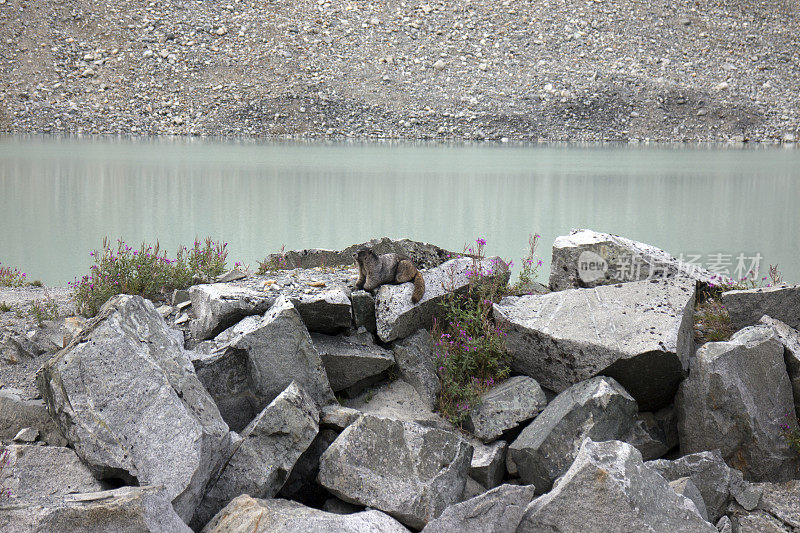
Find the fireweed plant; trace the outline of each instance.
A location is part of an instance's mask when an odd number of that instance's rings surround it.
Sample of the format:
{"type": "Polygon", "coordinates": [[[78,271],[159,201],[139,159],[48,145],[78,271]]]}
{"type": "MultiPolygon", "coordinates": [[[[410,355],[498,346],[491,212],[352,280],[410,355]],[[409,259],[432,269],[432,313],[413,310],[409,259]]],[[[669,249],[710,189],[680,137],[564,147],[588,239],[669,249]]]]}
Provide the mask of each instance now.
{"type": "Polygon", "coordinates": [[[785,414],[786,421],[780,424],[780,427],[787,444],[799,454],[800,454],[800,417],[795,421],[793,416],[789,413],[785,414]]]}
{"type": "Polygon", "coordinates": [[[505,349],[505,334],[491,319],[492,305],[505,295],[508,271],[512,265],[501,260],[486,260],[484,255],[485,239],[477,239],[475,247],[466,248],[464,255],[472,258],[472,266],[467,272],[469,282],[465,292],[456,293],[451,291],[442,303],[445,312],[443,321],[435,321],[432,332],[435,345],[435,355],[441,387],[437,400],[438,411],[455,425],[462,425],[469,411],[479,403],[481,395],[497,383],[508,377],[510,371],[509,357],[505,349]]]}
{"type": "Polygon", "coordinates": [[[270,272],[287,269],[286,255],[285,250],[285,245],[282,245],[280,251],[271,258],[267,257],[262,261],[258,261],[258,268],[256,273],[259,275],[264,275],[270,272]]]}
{"type": "Polygon", "coordinates": [[[95,316],[102,305],[111,297],[118,294],[135,294],[150,299],[159,299],[175,289],[185,289],[195,283],[209,281],[214,277],[224,272],[227,258],[227,244],[207,238],[202,242],[196,239],[191,247],[179,246],[175,259],[169,259],[158,243],[151,245],[144,243],[136,250],[119,238],[114,246],[105,238],[101,252],[94,251],[89,254],[94,260],[89,273],[70,285],[74,290],[79,312],[88,317],[95,316]]]}
{"type": "Polygon", "coordinates": [[[28,284],[25,273],[16,268],[3,266],[0,262],[0,287],[21,287],[28,284]]]}

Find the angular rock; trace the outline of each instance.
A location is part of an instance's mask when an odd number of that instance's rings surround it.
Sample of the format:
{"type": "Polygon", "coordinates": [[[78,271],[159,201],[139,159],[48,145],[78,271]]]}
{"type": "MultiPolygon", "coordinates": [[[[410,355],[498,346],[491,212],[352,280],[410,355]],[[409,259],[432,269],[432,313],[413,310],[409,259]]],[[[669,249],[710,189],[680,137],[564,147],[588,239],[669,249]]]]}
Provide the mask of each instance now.
{"type": "Polygon", "coordinates": [[[265,500],[255,499],[247,495],[241,495],[235,499],[208,523],[202,533],[229,533],[238,532],[261,533],[408,533],[407,529],[396,520],[379,511],[373,510],[344,515],[321,511],[289,500],[277,499],[265,500]]]}
{"type": "Polygon", "coordinates": [[[223,419],[233,431],[242,431],[258,413],[264,402],[255,392],[255,386],[251,383],[248,362],[248,353],[243,350],[224,350],[207,354],[196,352],[190,352],[190,356],[198,378],[203,384],[216,403],[223,419]]]}
{"type": "Polygon", "coordinates": [[[0,505],[0,531],[7,533],[54,532],[87,533],[107,532],[124,533],[191,533],[191,529],[180,518],[170,504],[169,497],[162,487],[143,486],[139,487],[123,487],[118,489],[99,492],[74,494],[60,498],[4,507],[0,505]]]}
{"type": "Polygon", "coordinates": [[[525,483],[535,485],[537,492],[547,492],[555,479],[563,474],[570,467],[585,437],[596,441],[615,440],[646,441],[646,435],[640,434],[641,428],[636,423],[637,403],[613,378],[600,376],[575,385],[560,394],[529,424],[509,447],[509,455],[525,483]]]}
{"type": "Polygon", "coordinates": [[[320,412],[320,427],[336,430],[340,432],[355,421],[361,416],[361,412],[355,409],[335,404],[324,406],[320,412]]]}
{"type": "Polygon", "coordinates": [[[505,473],[505,469],[507,449],[508,445],[505,441],[497,441],[487,445],[477,443],[473,445],[474,451],[471,463],[469,475],[483,486],[490,489],[500,485],[505,473]]]}
{"type": "Polygon", "coordinates": [[[0,469],[0,486],[4,490],[10,490],[10,503],[28,502],[29,503],[60,498],[72,493],[101,491],[104,487],[97,481],[89,470],[79,459],[73,450],[64,447],[25,445],[12,445],[0,448],[0,455],[7,453],[5,466],[0,469]]]}
{"type": "Polygon", "coordinates": [[[215,404],[198,379],[187,354],[170,334],[167,325],[149,301],[137,296],[119,295],[106,302],[95,319],[63,350],[44,364],[37,375],[37,383],[50,413],[67,439],[97,478],[121,478],[141,484],[165,485],[167,496],[183,520],[190,520],[210,478],[229,454],[230,434],[215,404]]]}
{"type": "Polygon", "coordinates": [[[441,387],[436,371],[434,343],[430,333],[426,329],[421,329],[394,345],[394,357],[401,377],[415,388],[420,397],[431,410],[435,408],[436,399],[441,387]]]}
{"type": "Polygon", "coordinates": [[[343,500],[380,509],[413,528],[421,528],[430,520],[439,516],[444,509],[459,500],[467,479],[473,450],[459,435],[438,429],[426,428],[414,423],[369,416],[364,416],[345,430],[322,456],[318,481],[333,494],[343,500]]]}
{"type": "Polygon", "coordinates": [[[540,296],[507,297],[494,306],[494,319],[507,328],[506,346],[512,357],[512,366],[515,371],[533,377],[544,387],[559,392],[576,383],[599,374],[611,376],[621,383],[645,411],[651,411],[669,405],[683,376],[694,349],[692,326],[696,283],[683,277],[671,280],[642,281],[585,289],[567,290],[540,296]]]}
{"type": "Polygon", "coordinates": [[[767,315],[772,318],[778,320],[795,329],[800,329],[800,285],[780,285],[776,286],[756,288],[752,289],[727,291],[722,294],[721,299],[728,312],[732,327],[737,330],[750,326],[758,324],[762,316],[767,315]]]}
{"type": "Polygon", "coordinates": [[[778,340],[784,347],[784,360],[789,377],[792,389],[796,413],[800,415],[800,332],[784,323],[768,316],[764,316],[760,318],[759,324],[768,326],[774,329],[778,340]]]}
{"type": "Polygon", "coordinates": [[[13,441],[19,443],[34,443],[39,436],[39,432],[34,428],[27,427],[22,429],[14,436],[13,441]]]}
{"type": "MultiPolygon", "coordinates": [[[[411,297],[413,286],[411,282],[398,285],[383,285],[378,290],[376,298],[376,310],[377,334],[382,341],[387,342],[407,337],[421,328],[430,328],[435,317],[442,318],[444,311],[440,304],[449,293],[462,294],[467,291],[470,280],[474,278],[473,272],[476,268],[471,258],[458,258],[449,261],[435,268],[422,272],[426,288],[423,298],[416,304],[412,304],[411,297]]],[[[483,272],[493,272],[484,278],[485,283],[497,282],[503,284],[508,282],[509,270],[499,257],[491,257],[483,260],[478,266],[483,272]]]]}
{"type": "Polygon", "coordinates": [[[0,440],[10,440],[23,428],[30,427],[38,430],[40,440],[52,446],[64,446],[68,443],[61,434],[56,424],[50,416],[42,400],[23,400],[15,389],[2,389],[0,393],[0,440]]]}
{"type": "Polygon", "coordinates": [[[429,408],[425,404],[411,385],[400,379],[380,384],[359,396],[346,401],[347,407],[353,408],[362,413],[384,418],[414,422],[427,427],[436,427],[448,431],[458,431],[455,427],[429,408]]]}
{"type": "Polygon", "coordinates": [[[468,415],[466,422],[467,429],[484,442],[490,442],[495,440],[508,430],[518,426],[522,423],[535,417],[545,406],[547,402],[544,392],[536,380],[526,376],[513,376],[481,396],[480,404],[472,409],[468,415]]]}
{"type": "Polygon", "coordinates": [[[386,372],[394,363],[394,358],[391,352],[372,343],[368,345],[354,342],[343,337],[319,334],[315,333],[311,335],[313,343],[322,360],[332,389],[337,392],[346,389],[352,389],[355,394],[365,387],[378,381],[386,376],[386,372]]]}
{"type": "Polygon", "coordinates": [[[320,459],[322,455],[338,436],[339,432],[329,429],[321,429],[313,441],[298,459],[291,471],[286,481],[279,492],[279,496],[309,505],[320,505],[329,495],[316,482],[316,478],[319,472],[320,459]]]}
{"type": "Polygon", "coordinates": [[[214,337],[246,316],[265,313],[273,304],[277,296],[273,294],[267,294],[248,287],[226,283],[196,285],[188,289],[195,317],[191,324],[191,330],[193,337],[200,340],[214,337]]]}
{"type": "Polygon", "coordinates": [[[363,327],[368,331],[374,333],[376,332],[375,299],[369,292],[362,290],[352,292],[351,297],[353,318],[356,328],[363,327]]]}
{"type": "Polygon", "coordinates": [[[557,237],[554,242],[552,250],[551,272],[549,281],[550,289],[554,291],[576,288],[586,288],[649,279],[685,277],[705,283],[722,281],[706,270],[696,265],[686,263],[653,246],[615,235],[584,229],[571,230],[570,235],[557,237]]]}
{"type": "Polygon", "coordinates": [[[709,521],[715,523],[725,512],[734,495],[740,493],[744,488],[743,476],[740,472],[727,466],[722,457],[719,450],[707,451],[687,455],[675,460],[668,460],[662,459],[646,462],[647,466],[655,470],[668,481],[674,481],[688,476],[698,489],[706,506],[709,521]]]}
{"type": "Polygon", "coordinates": [[[516,486],[505,484],[461,503],[449,507],[437,518],[429,522],[422,531],[426,533],[446,533],[459,532],[482,533],[503,533],[515,531],[521,520],[527,506],[534,497],[534,486],[516,486]]]}
{"type": "Polygon", "coordinates": [[[716,528],[701,517],[692,501],[677,494],[659,474],[645,465],[638,450],[623,442],[611,441],[597,443],[587,439],[581,446],[572,465],[548,493],[534,500],[528,507],[517,532],[555,531],[570,532],[586,532],[588,519],[593,530],[612,533],[638,531],[683,531],[716,533],[716,528]]]}
{"type": "Polygon", "coordinates": [[[678,494],[691,500],[695,505],[700,515],[704,520],[709,521],[708,516],[707,509],[701,494],[697,488],[689,477],[683,477],[669,482],[670,487],[678,494]]]}
{"type": "Polygon", "coordinates": [[[721,533],[733,533],[732,524],[728,516],[723,516],[716,524],[717,530],[721,533]]]}
{"type": "Polygon", "coordinates": [[[298,312],[288,299],[281,296],[262,318],[248,318],[232,329],[226,348],[222,349],[223,357],[236,359],[229,363],[235,371],[231,380],[235,385],[233,389],[240,397],[252,394],[259,399],[259,409],[269,403],[294,381],[315,400],[318,406],[335,403],[335,398],[320,357],[298,312]],[[242,381],[241,357],[247,361],[246,388],[242,381]]]}
{"type": "Polygon", "coordinates": [[[761,496],[756,506],[749,510],[733,503],[728,510],[732,525],[732,531],[751,532],[781,532],[792,533],[800,530],[800,507],[797,502],[800,497],[800,481],[793,480],[783,483],[762,483],[754,484],[761,496]]]}
{"type": "Polygon", "coordinates": [[[309,269],[317,267],[332,267],[354,264],[353,254],[364,248],[369,248],[377,254],[396,253],[410,258],[418,268],[434,268],[456,254],[427,243],[403,239],[396,240],[385,237],[378,239],[373,239],[364,243],[352,245],[340,251],[321,249],[307,249],[267,255],[266,261],[281,264],[283,268],[291,269],[298,268],[309,269]]]}
{"type": "Polygon", "coordinates": [[[746,479],[756,481],[768,480],[781,481],[800,475],[800,461],[783,436],[780,424],[787,421],[796,424],[791,387],[783,357],[784,348],[778,341],[772,327],[756,326],[740,330],[727,342],[711,342],[698,349],[689,378],[681,384],[675,403],[678,414],[681,451],[685,454],[720,448],[722,456],[728,464],[742,471],[746,479]]]}
{"type": "Polygon", "coordinates": [[[296,306],[307,328],[311,331],[332,334],[349,328],[352,323],[352,315],[351,302],[347,292],[341,288],[333,288],[311,294],[303,294],[291,298],[292,303],[296,306]]]}

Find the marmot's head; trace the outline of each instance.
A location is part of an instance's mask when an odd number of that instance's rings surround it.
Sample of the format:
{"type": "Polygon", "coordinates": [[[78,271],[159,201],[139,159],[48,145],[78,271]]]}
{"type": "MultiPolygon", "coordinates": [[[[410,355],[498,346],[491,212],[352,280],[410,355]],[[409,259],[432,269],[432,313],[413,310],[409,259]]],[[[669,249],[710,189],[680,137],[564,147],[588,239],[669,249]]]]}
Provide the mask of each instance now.
{"type": "Polygon", "coordinates": [[[353,256],[356,262],[360,264],[368,257],[374,254],[373,253],[372,251],[368,249],[362,249],[354,253],[353,256]]]}

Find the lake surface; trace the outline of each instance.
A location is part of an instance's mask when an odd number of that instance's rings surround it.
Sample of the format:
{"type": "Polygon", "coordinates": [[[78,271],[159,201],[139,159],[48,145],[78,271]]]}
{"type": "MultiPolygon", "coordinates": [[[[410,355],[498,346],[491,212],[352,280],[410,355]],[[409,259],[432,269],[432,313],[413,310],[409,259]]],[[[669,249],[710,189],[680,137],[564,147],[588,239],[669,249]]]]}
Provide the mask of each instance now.
{"type": "Polygon", "coordinates": [[[60,139],[0,137],[0,264],[18,267],[48,284],[62,284],[89,270],[89,251],[99,247],[104,235],[134,243],[159,240],[173,255],[177,245],[208,235],[229,242],[229,264],[241,259],[255,268],[257,260],[281,248],[339,248],[380,236],[407,237],[458,250],[478,237],[488,240],[487,251],[520,262],[530,233],[541,233],[540,257],[546,261],[539,279],[546,282],[553,238],[580,226],[618,234],[661,247],[675,255],[700,256],[699,262],[736,270],[737,256],[763,256],[762,269],[777,262],[787,281],[800,281],[800,150],[470,145],[256,143],[192,140],[60,139]]]}

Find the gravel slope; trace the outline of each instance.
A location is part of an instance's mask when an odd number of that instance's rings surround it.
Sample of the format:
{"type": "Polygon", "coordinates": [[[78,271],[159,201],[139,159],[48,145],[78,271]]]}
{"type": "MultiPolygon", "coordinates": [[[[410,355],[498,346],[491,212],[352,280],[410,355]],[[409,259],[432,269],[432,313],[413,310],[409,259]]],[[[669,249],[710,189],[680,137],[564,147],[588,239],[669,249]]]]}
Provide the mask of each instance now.
{"type": "Polygon", "coordinates": [[[18,133],[62,132],[81,133],[479,139],[592,141],[619,140],[789,142],[800,137],[800,1],[767,2],[748,0],[717,2],[606,0],[561,1],[455,0],[447,2],[318,0],[214,0],[188,1],[0,0],[0,131],[18,133]]]}

